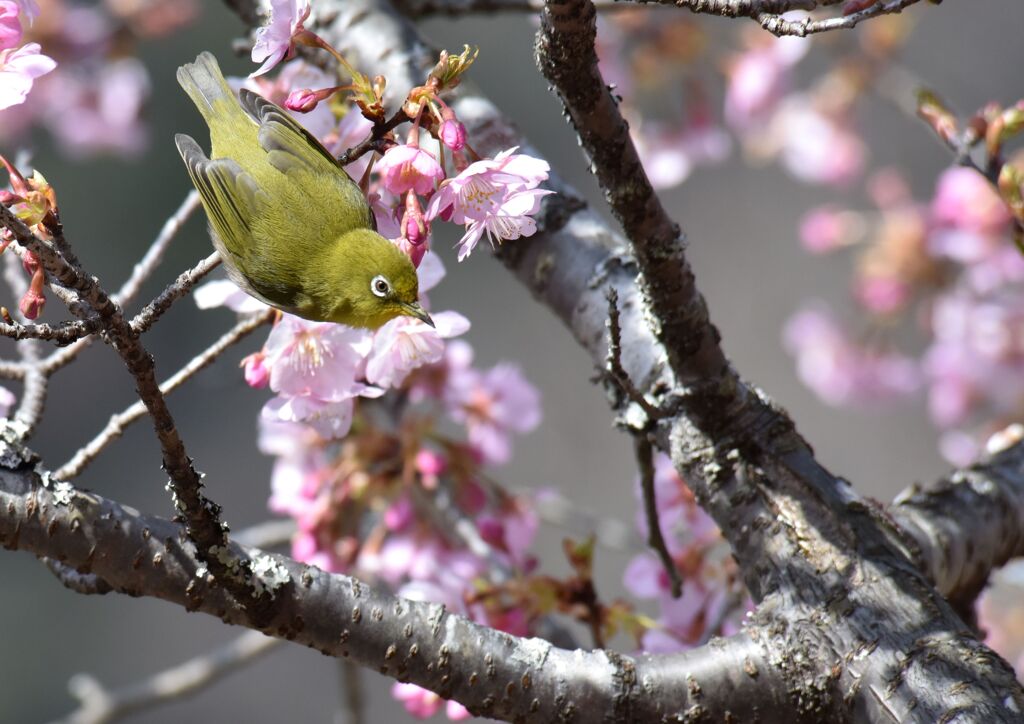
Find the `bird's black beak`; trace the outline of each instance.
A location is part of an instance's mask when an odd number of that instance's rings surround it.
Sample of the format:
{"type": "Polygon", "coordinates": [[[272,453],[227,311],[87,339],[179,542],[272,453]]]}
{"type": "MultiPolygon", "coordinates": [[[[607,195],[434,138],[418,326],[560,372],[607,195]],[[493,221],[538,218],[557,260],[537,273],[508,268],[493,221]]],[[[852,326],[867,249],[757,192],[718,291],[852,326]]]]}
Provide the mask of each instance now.
{"type": "Polygon", "coordinates": [[[402,305],[408,315],[416,318],[432,327],[436,327],[429,314],[425,311],[419,303],[415,301],[415,303],[402,305]]]}

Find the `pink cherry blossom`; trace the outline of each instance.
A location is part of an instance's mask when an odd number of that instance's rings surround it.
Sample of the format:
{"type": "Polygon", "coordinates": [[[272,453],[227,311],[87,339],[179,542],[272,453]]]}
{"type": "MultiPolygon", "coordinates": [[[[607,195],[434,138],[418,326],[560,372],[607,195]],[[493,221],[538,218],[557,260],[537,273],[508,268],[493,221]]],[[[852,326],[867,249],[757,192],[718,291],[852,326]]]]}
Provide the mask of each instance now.
{"type": "Polygon", "coordinates": [[[207,309],[223,306],[239,314],[253,313],[267,309],[267,305],[249,295],[228,279],[221,279],[208,282],[196,288],[193,294],[193,298],[198,308],[207,309]]]}
{"type": "Polygon", "coordinates": [[[259,76],[269,71],[284,59],[288,58],[294,52],[293,41],[294,35],[303,29],[303,24],[310,14],[309,0],[271,0],[269,21],[257,31],[255,42],[252,49],[251,56],[253,63],[263,63],[250,77],[259,76]]]}
{"type": "Polygon", "coordinates": [[[773,120],[772,135],[779,146],[781,160],[792,175],[805,182],[815,184],[845,185],[859,175],[864,165],[867,151],[864,143],[847,122],[826,114],[816,107],[810,99],[804,96],[793,96],[780,110],[773,120]]]}
{"type": "Polygon", "coordinates": [[[537,226],[531,217],[539,210],[541,198],[553,192],[535,188],[548,177],[549,165],[545,161],[515,152],[518,148],[512,148],[498,154],[494,159],[478,161],[470,165],[457,176],[443,183],[431,200],[425,216],[430,220],[439,217],[457,224],[467,224],[467,231],[460,241],[459,261],[464,260],[472,251],[485,232],[491,241],[512,240],[535,233],[537,226]]]}
{"type": "MultiPolygon", "coordinates": [[[[448,385],[445,391],[445,402],[450,414],[455,421],[466,425],[469,442],[482,456],[485,461],[492,464],[505,464],[511,457],[511,432],[527,433],[539,425],[541,417],[539,392],[524,378],[516,365],[502,363],[483,373],[469,367],[449,371],[448,385]]],[[[449,347],[469,348],[466,344],[455,341],[449,347]]],[[[472,356],[470,352],[462,356],[472,356]]]]}
{"type": "Polygon", "coordinates": [[[86,73],[73,70],[56,74],[46,88],[46,94],[52,111],[45,116],[46,123],[66,152],[75,157],[79,157],[98,152],[113,152],[124,155],[135,155],[144,151],[148,138],[147,129],[142,120],[142,112],[150,92],[150,81],[145,66],[135,58],[124,58],[104,63],[98,70],[86,73]]]}
{"type": "Polygon", "coordinates": [[[247,356],[242,361],[245,382],[251,387],[258,389],[266,387],[269,383],[269,371],[265,364],[265,356],[261,351],[247,356]]]}
{"type": "Polygon", "coordinates": [[[32,87],[34,80],[54,70],[57,64],[53,59],[41,54],[39,43],[29,43],[16,50],[7,49],[0,51],[0,110],[23,103],[32,87]]]}
{"type": "Polygon", "coordinates": [[[805,214],[800,223],[799,234],[802,245],[806,251],[816,254],[828,253],[856,242],[864,234],[864,224],[860,214],[830,206],[820,206],[805,214]]]}
{"type": "Polygon", "coordinates": [[[386,388],[400,386],[411,371],[422,366],[440,361],[444,352],[444,340],[463,334],[470,328],[470,322],[454,310],[432,314],[435,327],[431,327],[421,321],[407,317],[400,317],[390,321],[375,333],[366,368],[366,380],[371,384],[386,388]]]}
{"type": "Polygon", "coordinates": [[[444,178],[444,171],[433,155],[427,151],[414,145],[403,144],[390,147],[376,165],[376,170],[381,174],[383,186],[393,194],[400,195],[411,190],[418,194],[428,194],[434,190],[434,186],[444,178]]]}
{"type": "Polygon", "coordinates": [[[21,42],[22,34],[22,27],[19,19],[20,9],[16,3],[5,0],[0,3],[0,49],[7,49],[15,47],[21,42]]]}
{"type": "Polygon", "coordinates": [[[879,404],[912,394],[920,386],[920,374],[915,361],[896,352],[889,352],[860,345],[854,341],[827,310],[820,308],[806,308],[788,320],[784,333],[785,346],[795,356],[799,378],[825,402],[837,406],[879,404]]]}
{"type": "Polygon", "coordinates": [[[402,703],[408,714],[419,719],[426,719],[432,717],[440,710],[444,700],[438,695],[428,690],[410,683],[394,683],[391,689],[392,696],[402,703]]]}
{"type": "Polygon", "coordinates": [[[355,396],[377,397],[384,391],[357,382],[357,376],[372,343],[368,332],[334,324],[310,322],[285,314],[272,331],[264,347],[265,363],[270,372],[269,386],[278,396],[265,405],[262,414],[265,419],[287,422],[303,422],[310,425],[324,438],[339,438],[347,434],[351,424],[355,396]]]}

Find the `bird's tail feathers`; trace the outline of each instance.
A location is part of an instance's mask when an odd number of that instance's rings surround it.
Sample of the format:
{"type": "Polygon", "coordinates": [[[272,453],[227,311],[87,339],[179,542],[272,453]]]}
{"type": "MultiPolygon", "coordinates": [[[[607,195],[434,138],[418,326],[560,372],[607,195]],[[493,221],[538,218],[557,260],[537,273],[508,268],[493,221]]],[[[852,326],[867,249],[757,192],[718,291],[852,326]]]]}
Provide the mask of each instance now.
{"type": "Polygon", "coordinates": [[[177,80],[205,118],[209,119],[216,105],[228,100],[228,105],[238,108],[236,96],[227,84],[216,59],[210,52],[203,51],[194,62],[179,67],[177,71],[177,80]]]}

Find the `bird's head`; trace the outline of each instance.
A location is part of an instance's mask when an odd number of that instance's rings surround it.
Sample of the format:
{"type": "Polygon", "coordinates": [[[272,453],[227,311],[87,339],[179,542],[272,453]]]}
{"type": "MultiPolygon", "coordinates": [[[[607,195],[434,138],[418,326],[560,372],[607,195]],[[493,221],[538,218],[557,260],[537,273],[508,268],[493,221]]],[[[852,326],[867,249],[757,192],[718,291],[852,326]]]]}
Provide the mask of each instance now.
{"type": "Polygon", "coordinates": [[[417,272],[410,259],[391,242],[370,229],[359,229],[348,233],[339,247],[343,249],[344,261],[339,263],[338,274],[346,302],[332,321],[338,321],[349,325],[374,329],[399,316],[411,316],[433,326],[431,318],[419,303],[417,272]]]}

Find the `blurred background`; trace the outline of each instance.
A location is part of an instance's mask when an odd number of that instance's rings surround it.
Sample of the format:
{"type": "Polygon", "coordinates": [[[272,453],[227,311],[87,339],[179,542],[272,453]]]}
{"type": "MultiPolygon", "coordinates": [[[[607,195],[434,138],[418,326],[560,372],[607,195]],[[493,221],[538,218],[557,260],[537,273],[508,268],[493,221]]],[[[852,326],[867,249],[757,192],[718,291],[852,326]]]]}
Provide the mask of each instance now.
{"type": "MultiPolygon", "coordinates": [[[[882,502],[913,482],[927,484],[949,468],[939,455],[922,399],[878,413],[858,413],[826,407],[800,384],[779,339],[784,322],[807,298],[828,299],[841,310],[849,301],[850,260],[813,258],[801,250],[795,230],[801,213],[828,200],[849,201],[844,192],[801,184],[774,165],[750,165],[735,151],[724,163],[698,169],[686,183],[663,194],[665,203],[690,236],[690,257],[725,346],[740,372],[788,409],[826,466],[882,502]]],[[[514,460],[494,475],[511,488],[556,487],[585,510],[630,524],[634,517],[634,464],[629,439],[613,429],[602,391],[589,382],[594,369],[567,332],[484,252],[459,265],[444,239],[435,247],[448,263],[448,277],[431,296],[436,309],[458,309],[473,322],[468,336],[482,365],[514,359],[543,394],[544,420],[539,430],[516,443],[514,460]]],[[[75,708],[66,683],[75,672],[88,672],[110,687],[125,685],[239,635],[219,622],[155,600],[82,596],[66,590],[29,554],[3,553],[0,619],[7,622],[0,665],[0,722],[47,722],[75,708]]],[[[206,143],[200,119],[173,79],[176,66],[212,49],[229,74],[246,75],[254,66],[231,50],[244,28],[220,3],[207,2],[198,21],[174,35],[145,42],[138,51],[153,80],[146,111],[148,150],[132,159],[104,156],[72,160],[55,148],[49,134],[33,133],[34,163],[56,188],[68,237],[87,268],[110,286],[119,285],[190,187],[171,137],[183,131],[206,143]]],[[[909,12],[917,25],[901,61],[964,114],[994,99],[1008,104],[1022,97],[1024,4],[1016,0],[915,5],[909,12]]],[[[236,362],[262,342],[258,334],[169,400],[191,454],[234,531],[267,519],[269,460],[255,449],[256,415],[270,393],[245,387],[236,362]]],[[[466,42],[482,48],[470,77],[509,115],[555,167],[600,209],[600,196],[532,56],[534,20],[520,15],[423,21],[422,30],[440,46],[457,50],[466,42]]],[[[339,703],[338,663],[290,644],[198,696],[136,716],[132,721],[332,721],[339,703]]],[[[32,445],[54,469],[133,399],[131,381],[113,352],[98,344],[54,380],[46,416],[32,445]]],[[[897,165],[907,173],[916,197],[928,199],[950,156],[925,126],[881,100],[868,100],[860,111],[872,165],[897,165]]],[[[151,514],[172,514],[152,431],[145,421],[135,426],[75,482],[151,514]]],[[[233,320],[228,311],[200,312],[187,300],[177,305],[146,338],[163,379],[219,335],[233,320]]],[[[140,298],[146,299],[211,251],[203,220],[194,217],[140,298]]],[[[387,693],[390,681],[363,671],[373,722],[401,721],[405,714],[387,693]]],[[[597,585],[607,600],[622,596],[623,553],[598,549],[597,585]]],[[[558,545],[566,531],[544,531],[538,549],[543,569],[559,575],[569,571],[558,545]]],[[[739,22],[700,16],[714,38],[727,39],[739,22]]],[[[44,321],[61,320],[58,301],[51,300],[44,321]]]]}

